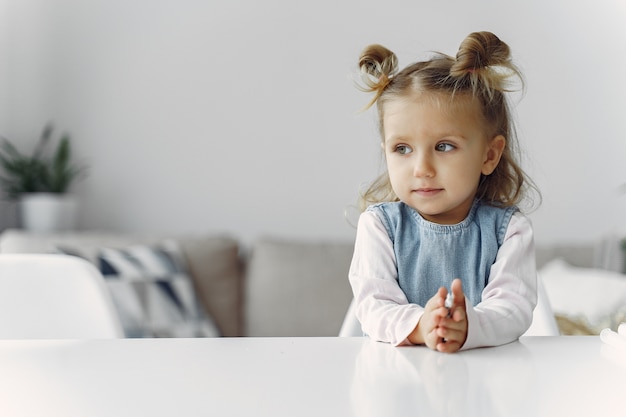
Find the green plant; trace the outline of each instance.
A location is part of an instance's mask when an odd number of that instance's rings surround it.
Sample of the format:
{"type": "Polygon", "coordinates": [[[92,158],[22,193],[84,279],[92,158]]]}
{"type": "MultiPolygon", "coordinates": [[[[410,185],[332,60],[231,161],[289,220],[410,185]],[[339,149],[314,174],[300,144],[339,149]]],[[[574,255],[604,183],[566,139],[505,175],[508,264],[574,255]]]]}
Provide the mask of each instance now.
{"type": "Polygon", "coordinates": [[[53,129],[52,124],[47,124],[35,148],[31,155],[22,154],[9,140],[3,137],[0,146],[0,165],[4,171],[0,179],[0,185],[9,199],[17,199],[21,194],[38,192],[65,193],[73,182],[81,178],[85,173],[85,167],[73,164],[71,158],[70,137],[66,134],[61,137],[56,148],[50,157],[47,152],[53,129]]]}

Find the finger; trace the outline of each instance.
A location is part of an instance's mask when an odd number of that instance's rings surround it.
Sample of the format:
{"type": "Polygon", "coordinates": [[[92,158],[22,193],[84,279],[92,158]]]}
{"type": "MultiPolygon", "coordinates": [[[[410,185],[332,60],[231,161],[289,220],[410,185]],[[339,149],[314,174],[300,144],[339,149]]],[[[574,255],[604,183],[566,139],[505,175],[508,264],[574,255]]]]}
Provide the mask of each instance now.
{"type": "MultiPolygon", "coordinates": [[[[464,320],[456,321],[454,317],[450,318],[451,317],[446,317],[442,319],[438,322],[438,327],[443,329],[443,330],[447,329],[454,330],[465,330],[467,327],[467,322],[464,320]]],[[[457,314],[456,311],[455,314],[457,314]]]]}
{"type": "Polygon", "coordinates": [[[438,334],[448,342],[454,342],[459,343],[459,346],[463,346],[467,338],[467,333],[468,329],[467,320],[462,320],[457,322],[450,318],[446,318],[441,320],[440,326],[437,328],[438,334]]]}
{"type": "Polygon", "coordinates": [[[447,318],[448,318],[449,310],[445,307],[441,306],[432,311],[431,314],[436,325],[436,326],[440,326],[441,324],[441,320],[447,318]]]}
{"type": "Polygon", "coordinates": [[[465,296],[463,292],[462,283],[461,279],[456,278],[458,279],[454,279],[451,285],[451,291],[453,294],[454,300],[456,305],[460,305],[462,302],[464,306],[465,300],[465,296]]]}
{"type": "Polygon", "coordinates": [[[467,320],[465,312],[462,307],[458,307],[454,309],[453,308],[451,316],[447,314],[448,309],[442,310],[436,310],[436,314],[446,314],[438,321],[437,326],[446,328],[447,327],[455,329],[462,329],[467,327],[467,320]]]}
{"type": "Polygon", "coordinates": [[[429,332],[426,336],[424,341],[426,345],[427,346],[432,349],[436,349],[439,344],[443,343],[443,339],[437,335],[437,329],[433,329],[433,331],[429,332]]]}
{"type": "Polygon", "coordinates": [[[434,298],[435,299],[437,303],[437,307],[440,307],[445,305],[445,299],[448,293],[446,288],[444,287],[440,287],[437,292],[434,298]]]}
{"type": "Polygon", "coordinates": [[[463,343],[460,339],[462,339],[463,332],[442,328],[437,329],[437,336],[439,336],[438,342],[436,346],[436,350],[443,352],[454,352],[460,349],[463,343]]]}
{"type": "Polygon", "coordinates": [[[447,342],[462,342],[465,338],[465,333],[463,329],[441,328],[437,328],[437,335],[443,339],[447,342]]]}
{"type": "Polygon", "coordinates": [[[454,341],[445,341],[447,342],[442,342],[437,344],[436,346],[436,350],[440,352],[449,353],[451,353],[459,351],[461,347],[461,343],[454,341]]]}
{"type": "Polygon", "coordinates": [[[466,320],[466,312],[464,306],[460,306],[455,308],[451,317],[453,321],[458,323],[462,322],[466,320]]]}
{"type": "Polygon", "coordinates": [[[440,287],[436,294],[430,299],[426,302],[425,308],[428,309],[433,310],[439,307],[443,307],[445,303],[445,298],[447,294],[447,290],[443,287],[440,287]]]}

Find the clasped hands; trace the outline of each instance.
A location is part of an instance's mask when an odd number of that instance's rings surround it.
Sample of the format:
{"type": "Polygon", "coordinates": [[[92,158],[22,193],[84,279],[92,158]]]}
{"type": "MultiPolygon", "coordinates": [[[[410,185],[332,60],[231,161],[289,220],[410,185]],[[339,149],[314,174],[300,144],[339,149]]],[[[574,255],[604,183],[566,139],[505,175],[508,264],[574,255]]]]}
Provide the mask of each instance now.
{"type": "Polygon", "coordinates": [[[467,337],[468,324],[466,312],[465,297],[460,279],[455,279],[451,285],[451,292],[453,296],[453,303],[450,309],[446,308],[445,302],[448,292],[444,287],[439,288],[438,292],[428,301],[424,307],[424,312],[413,332],[408,337],[409,341],[414,344],[425,344],[430,348],[437,351],[450,353],[458,351],[463,345],[467,337]]]}

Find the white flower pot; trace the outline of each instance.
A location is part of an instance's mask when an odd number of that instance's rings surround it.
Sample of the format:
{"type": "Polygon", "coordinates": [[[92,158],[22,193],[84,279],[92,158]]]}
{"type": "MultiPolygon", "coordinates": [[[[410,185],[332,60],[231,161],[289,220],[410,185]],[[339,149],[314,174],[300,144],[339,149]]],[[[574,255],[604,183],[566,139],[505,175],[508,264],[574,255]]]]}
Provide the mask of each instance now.
{"type": "Polygon", "coordinates": [[[75,197],[67,194],[45,193],[32,193],[22,195],[19,202],[19,212],[22,227],[26,230],[34,232],[52,232],[73,230],[76,224],[77,206],[77,201],[75,197]]]}

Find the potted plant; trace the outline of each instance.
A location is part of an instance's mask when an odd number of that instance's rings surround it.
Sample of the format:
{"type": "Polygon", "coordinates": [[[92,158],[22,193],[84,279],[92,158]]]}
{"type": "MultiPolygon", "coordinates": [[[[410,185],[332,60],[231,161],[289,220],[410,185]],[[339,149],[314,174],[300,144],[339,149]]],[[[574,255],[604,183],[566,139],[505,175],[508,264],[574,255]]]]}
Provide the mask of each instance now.
{"type": "Polygon", "coordinates": [[[46,125],[31,155],[21,153],[9,140],[3,137],[0,146],[0,165],[4,171],[0,179],[0,185],[8,198],[17,201],[20,218],[23,227],[28,230],[42,232],[68,230],[74,228],[76,209],[76,201],[74,197],[69,195],[68,191],[71,185],[85,174],[85,167],[74,164],[71,159],[70,137],[66,134],[62,136],[53,152],[49,155],[49,149],[53,129],[52,124],[46,125]]]}

